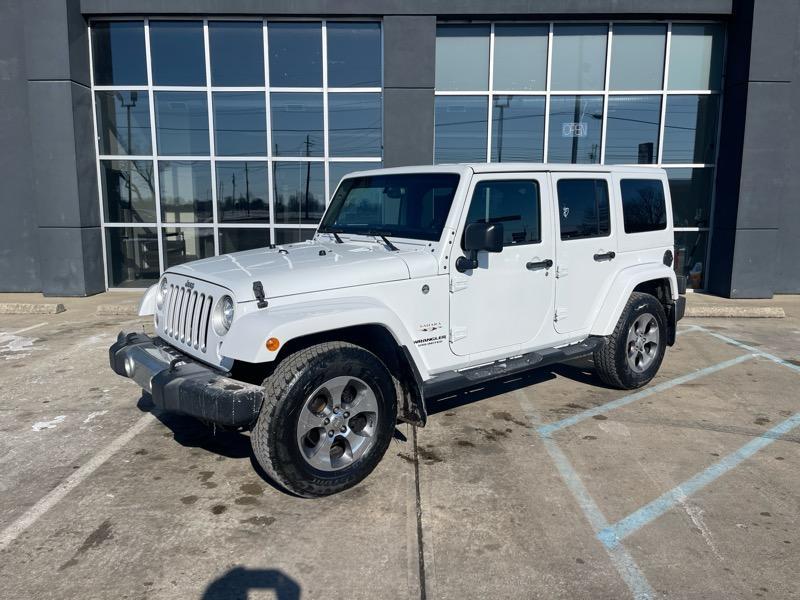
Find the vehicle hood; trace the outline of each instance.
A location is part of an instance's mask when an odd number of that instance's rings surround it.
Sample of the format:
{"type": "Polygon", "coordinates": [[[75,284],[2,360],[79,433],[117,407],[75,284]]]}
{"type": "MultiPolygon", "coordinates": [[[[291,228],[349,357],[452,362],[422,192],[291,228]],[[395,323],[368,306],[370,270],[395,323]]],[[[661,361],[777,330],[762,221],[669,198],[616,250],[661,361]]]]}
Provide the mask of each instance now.
{"type": "Polygon", "coordinates": [[[408,279],[414,276],[433,274],[437,264],[431,253],[419,250],[403,251],[390,251],[377,244],[344,243],[340,244],[311,241],[305,243],[293,244],[274,249],[264,248],[234,253],[196,261],[171,268],[165,273],[199,279],[225,287],[232,291],[237,302],[254,301],[253,281],[261,281],[267,298],[271,298],[408,279]]]}

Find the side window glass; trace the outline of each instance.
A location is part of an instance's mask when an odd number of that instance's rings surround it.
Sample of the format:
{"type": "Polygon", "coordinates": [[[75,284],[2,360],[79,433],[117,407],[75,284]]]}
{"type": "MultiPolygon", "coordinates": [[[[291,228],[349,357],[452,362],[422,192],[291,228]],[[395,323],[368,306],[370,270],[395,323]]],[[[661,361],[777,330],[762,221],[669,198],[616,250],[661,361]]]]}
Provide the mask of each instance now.
{"type": "Polygon", "coordinates": [[[537,243],[541,241],[540,222],[540,198],[538,182],[531,180],[500,180],[496,181],[482,181],[476,185],[472,198],[467,218],[466,225],[478,222],[501,223],[504,231],[504,246],[537,243]]]}
{"type": "Polygon", "coordinates": [[[666,229],[667,221],[665,198],[663,186],[661,180],[645,179],[623,179],[621,183],[621,191],[625,233],[635,233],[662,230],[666,229]]]}
{"type": "Polygon", "coordinates": [[[602,237],[610,235],[610,216],[608,186],[605,179],[563,179],[557,182],[557,189],[559,208],[559,219],[561,240],[566,240],[597,237],[602,237]]]}

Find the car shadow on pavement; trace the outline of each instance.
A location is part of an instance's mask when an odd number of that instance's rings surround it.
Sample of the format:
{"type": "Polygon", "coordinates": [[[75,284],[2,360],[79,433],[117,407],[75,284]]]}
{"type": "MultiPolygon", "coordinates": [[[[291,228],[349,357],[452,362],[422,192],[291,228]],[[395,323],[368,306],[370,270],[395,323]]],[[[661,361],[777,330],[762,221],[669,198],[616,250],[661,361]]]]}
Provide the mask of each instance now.
{"type": "Polygon", "coordinates": [[[232,459],[249,459],[253,469],[264,482],[279,492],[293,496],[270,478],[258,462],[253,452],[249,436],[246,432],[230,430],[221,427],[205,424],[194,417],[161,411],[155,407],[149,394],[143,393],[137,404],[137,408],[143,412],[150,412],[166,427],[172,432],[174,440],[183,447],[192,448],[198,448],[217,455],[232,459]]]}
{"type": "MultiPolygon", "coordinates": [[[[294,497],[301,498],[283,488],[270,478],[258,461],[252,449],[248,432],[230,430],[216,426],[205,424],[194,417],[161,411],[155,407],[149,394],[144,391],[137,404],[139,411],[151,413],[166,427],[172,432],[174,440],[183,447],[192,448],[198,448],[217,455],[232,459],[249,459],[252,467],[256,473],[267,485],[284,494],[294,497]]],[[[408,442],[407,438],[400,430],[396,429],[393,438],[400,442],[408,442]]]]}
{"type": "Polygon", "coordinates": [[[273,591],[277,600],[296,600],[300,598],[301,588],[297,581],[277,569],[251,569],[239,566],[231,569],[210,584],[206,589],[201,600],[247,600],[250,590],[273,591]]]}
{"type": "Polygon", "coordinates": [[[472,389],[468,388],[445,396],[433,397],[426,399],[427,412],[429,416],[534,385],[554,379],[559,376],[587,385],[609,389],[600,379],[588,358],[583,358],[572,361],[541,368],[536,368],[482,383],[472,389]]]}

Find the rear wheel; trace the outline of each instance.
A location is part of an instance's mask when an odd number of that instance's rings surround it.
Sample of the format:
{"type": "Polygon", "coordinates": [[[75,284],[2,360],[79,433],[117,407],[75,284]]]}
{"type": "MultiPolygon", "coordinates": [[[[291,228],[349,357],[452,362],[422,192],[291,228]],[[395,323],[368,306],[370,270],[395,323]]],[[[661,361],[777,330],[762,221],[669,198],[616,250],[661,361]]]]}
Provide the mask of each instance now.
{"type": "Polygon", "coordinates": [[[264,383],[265,401],[251,438],[256,457],[263,468],[277,483],[295,494],[310,497],[332,494],[356,485],[374,469],[387,449],[394,430],[397,400],[395,387],[390,373],[376,356],[363,348],[345,342],[330,342],[313,346],[298,352],[285,359],[264,383]]]}
{"type": "Polygon", "coordinates": [[[666,315],[663,307],[657,299],[649,294],[633,292],[613,332],[604,346],[594,352],[594,362],[598,375],[606,384],[621,389],[634,389],[645,385],[651,381],[660,367],[666,349],[666,315]]]}

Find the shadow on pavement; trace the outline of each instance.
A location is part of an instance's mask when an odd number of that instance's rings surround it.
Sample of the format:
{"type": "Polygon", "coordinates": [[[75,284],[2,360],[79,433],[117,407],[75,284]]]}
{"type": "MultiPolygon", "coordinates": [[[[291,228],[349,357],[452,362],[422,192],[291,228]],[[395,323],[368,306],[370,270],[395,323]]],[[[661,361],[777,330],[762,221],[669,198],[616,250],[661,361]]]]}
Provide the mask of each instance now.
{"type": "Polygon", "coordinates": [[[559,376],[567,378],[582,384],[609,389],[598,377],[589,359],[579,359],[573,361],[518,373],[479,384],[473,389],[468,388],[449,395],[430,398],[426,400],[427,411],[429,416],[524,388],[551,380],[559,376]]]}
{"type": "Polygon", "coordinates": [[[301,587],[296,581],[279,570],[273,569],[250,569],[243,567],[235,567],[211,583],[207,588],[202,596],[202,600],[247,600],[249,590],[274,590],[277,600],[296,600],[300,598],[301,587]]]}

